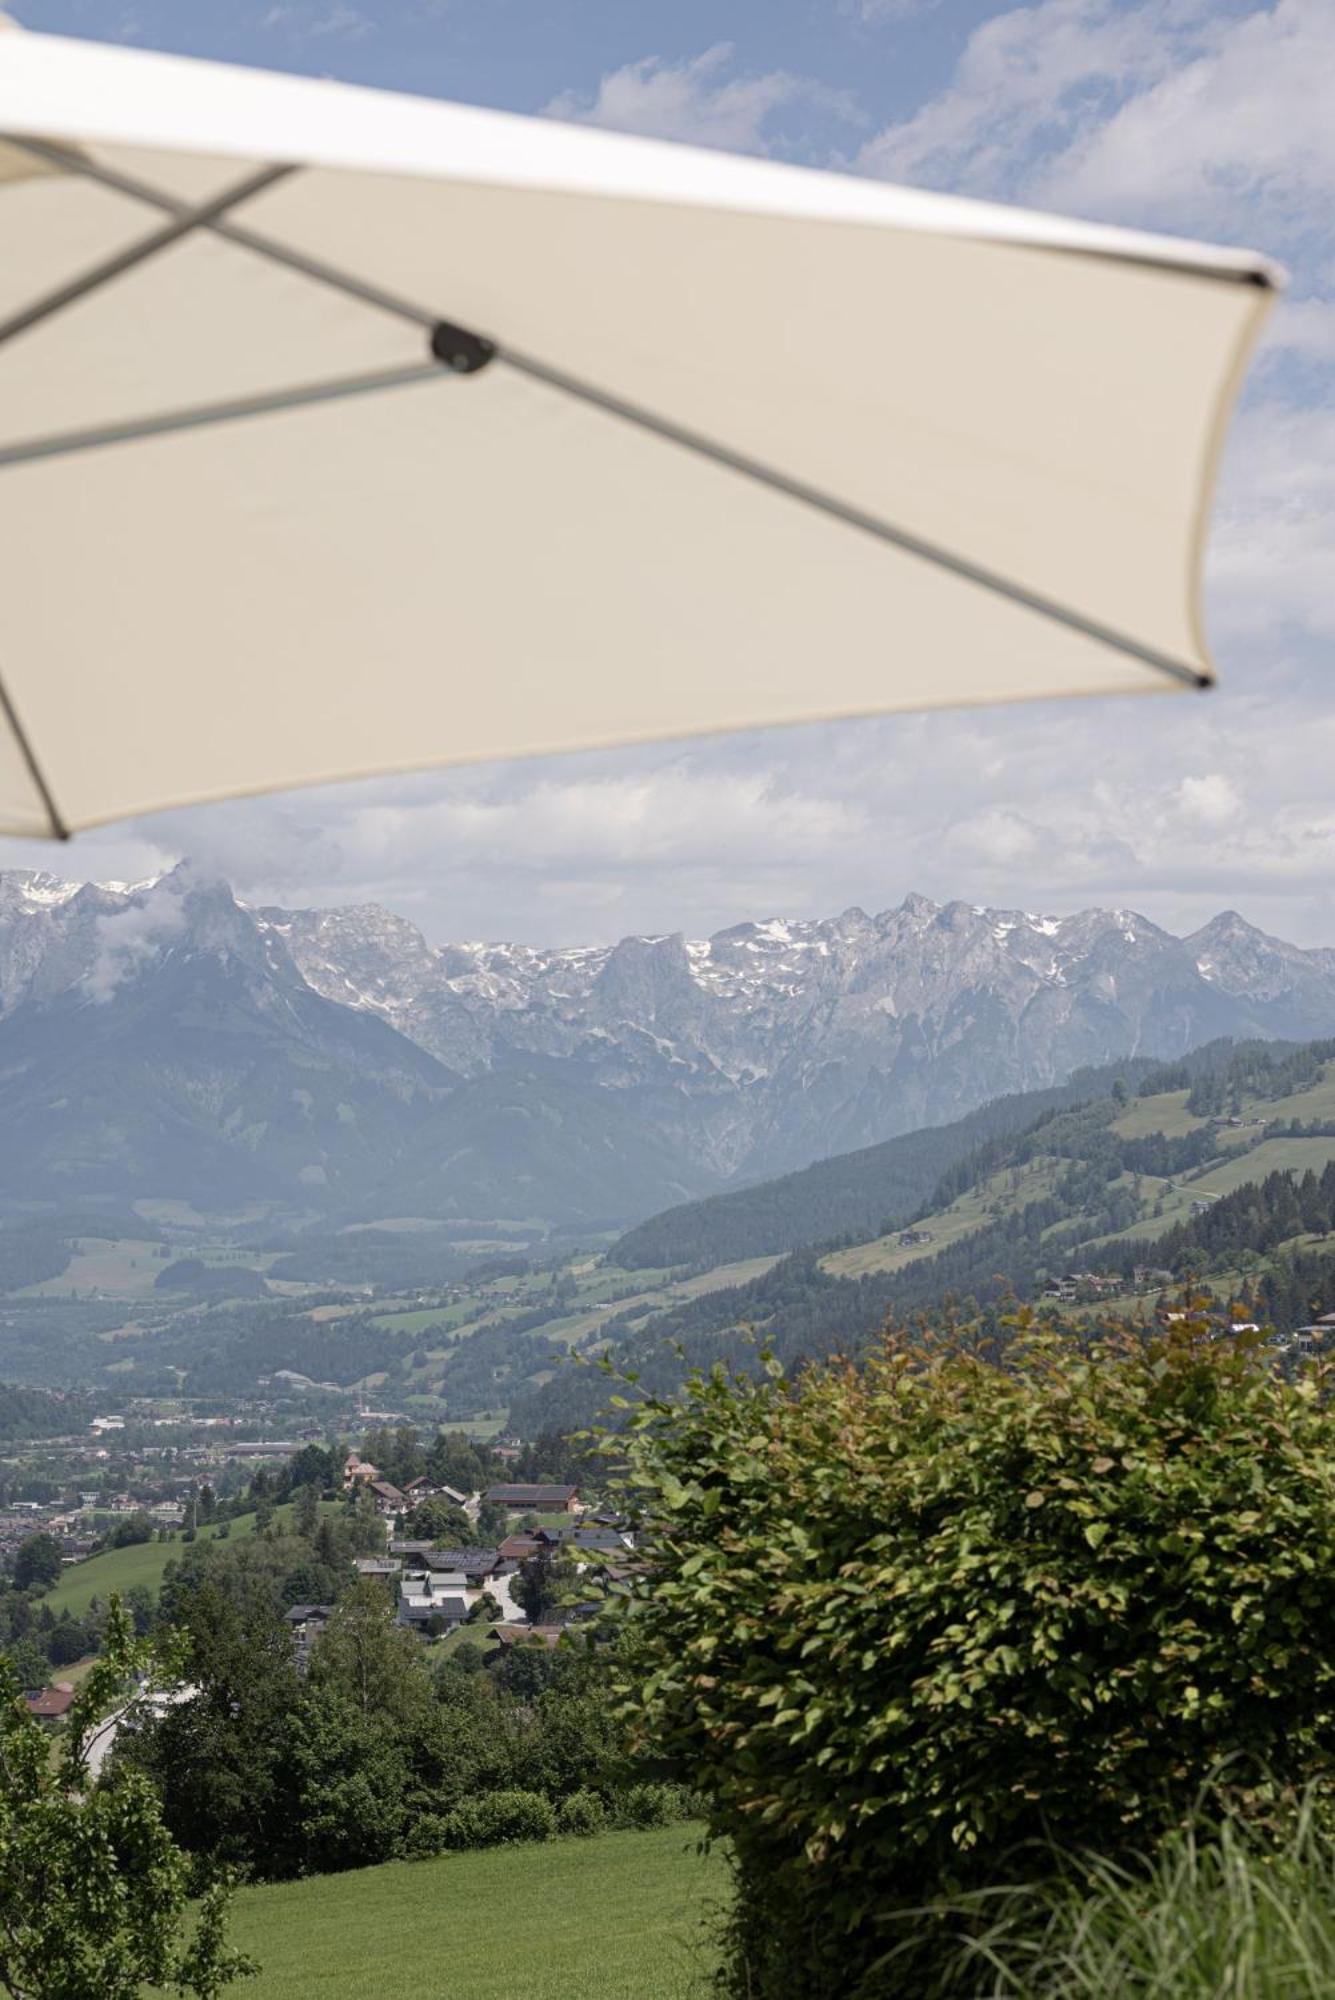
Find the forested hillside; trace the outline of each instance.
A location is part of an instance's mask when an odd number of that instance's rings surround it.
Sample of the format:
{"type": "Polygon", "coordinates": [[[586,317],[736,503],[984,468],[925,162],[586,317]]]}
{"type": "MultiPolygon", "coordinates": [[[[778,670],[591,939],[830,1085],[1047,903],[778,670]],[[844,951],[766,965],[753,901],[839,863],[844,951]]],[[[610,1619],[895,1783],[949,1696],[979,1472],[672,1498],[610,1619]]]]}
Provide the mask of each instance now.
{"type": "MultiPolygon", "coordinates": [[[[631,1269],[686,1265],[696,1268],[848,1238],[856,1241],[907,1218],[932,1195],[945,1171],[986,1143],[1025,1131],[1042,1114],[1109,1094],[1119,1078],[1135,1086],[1159,1073],[1164,1066],[1141,1058],[1078,1071],[1065,1084],[1001,1097],[951,1123],[912,1132],[871,1147],[825,1159],[801,1171],[666,1210],[623,1235],[609,1254],[618,1265],[631,1269]]],[[[1198,1060],[1208,1062],[1211,1056],[1202,1049],[1198,1060]]]]}
{"type": "MultiPolygon", "coordinates": [[[[669,1388],[686,1366],[740,1359],[761,1339],[787,1362],[858,1350],[890,1315],[951,1311],[991,1320],[1011,1295],[1065,1311],[1108,1300],[1138,1310],[1162,1287],[1193,1276],[1246,1285],[1259,1310],[1285,1330],[1335,1301],[1335,1042],[1302,1045],[1219,1043],[1179,1064],[1155,1066],[1139,1080],[1097,1072],[1086,1102],[1044,1110],[1017,1134],[990,1137],[946,1167],[929,1199],[873,1236],[833,1245],[817,1236],[747,1283],[648,1312],[632,1307],[601,1326],[614,1361],[651,1389],[669,1388]]],[[[605,1386],[586,1371],[564,1369],[520,1401],[516,1414],[524,1424],[585,1422],[605,1397],[605,1386]]],[[[827,1165],[851,1177],[879,1148],[827,1165]]],[[[776,1185],[786,1202],[798,1175],[776,1185]]]]}

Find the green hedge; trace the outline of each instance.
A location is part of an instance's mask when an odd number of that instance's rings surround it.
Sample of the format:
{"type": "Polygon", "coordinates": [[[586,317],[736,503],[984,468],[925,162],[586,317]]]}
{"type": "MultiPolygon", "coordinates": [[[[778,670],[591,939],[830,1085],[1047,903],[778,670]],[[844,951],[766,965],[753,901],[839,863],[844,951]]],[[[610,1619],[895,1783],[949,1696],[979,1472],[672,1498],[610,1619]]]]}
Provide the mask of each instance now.
{"type": "Polygon", "coordinates": [[[541,1794],[518,1789],[504,1789],[478,1795],[446,1814],[441,1821],[441,1842],[446,1849],[467,1849],[552,1838],[557,1828],[557,1812],[551,1801],[541,1794]]]}
{"type": "Polygon", "coordinates": [[[580,1789],[563,1799],[557,1809],[558,1830],[563,1834],[586,1836],[601,1832],[607,1824],[607,1808],[600,1794],[587,1789],[580,1789]]]}
{"type": "Polygon", "coordinates": [[[1335,1750],[1335,1462],[1321,1374],[1286,1384],[1254,1346],[1213,1343],[1190,1325],[1166,1342],[1129,1332],[1090,1354],[1024,1328],[1000,1363],[956,1345],[892,1344],[865,1368],[815,1368],[798,1379],[694,1379],[681,1403],[647,1402],[631,1419],[632,1476],[652,1521],[652,1569],[627,1627],[633,1650],[626,1713],[639,1744],[704,1797],[713,1830],[730,1836],[739,1871],[736,1991],[791,2000],[879,1992],[888,1913],[1013,1872],[1028,1841],[1114,1856],[1153,1845],[1180,1818],[1220,1759],[1230,1759],[1239,1812],[1301,1786],[1328,1773],[1335,1750]]]}

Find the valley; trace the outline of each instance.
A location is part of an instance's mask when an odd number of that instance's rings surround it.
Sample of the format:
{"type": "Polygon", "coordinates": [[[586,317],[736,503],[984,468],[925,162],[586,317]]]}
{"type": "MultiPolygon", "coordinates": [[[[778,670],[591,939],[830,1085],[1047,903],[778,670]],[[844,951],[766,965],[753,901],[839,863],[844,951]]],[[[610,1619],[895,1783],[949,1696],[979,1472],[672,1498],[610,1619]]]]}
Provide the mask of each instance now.
{"type": "MultiPolygon", "coordinates": [[[[224,1411],[261,1417],[280,1432],[302,1422],[346,1424],[370,1408],[388,1420],[528,1435],[588,1421],[607,1399],[606,1377],[578,1364],[609,1354],[656,1386],[671,1377],[670,1342],[682,1342],[691,1360],[740,1359],[760,1336],[790,1361],[869,1340],[887,1315],[942,1308],[989,1314],[1009,1294],[1047,1310],[1099,1302],[1110,1311],[1218,1269],[1247,1280],[1278,1326],[1299,1323],[1309,1308],[1296,1302],[1335,1222],[1335,1044],[1215,1044],[1173,1065],[1113,1065],[956,1122],[835,1159],[739,1194],[667,1212],[623,1235],[551,1231],[530,1220],[449,1224],[428,1216],[392,1216],[331,1230],[255,1214],[212,1218],[147,1202],[129,1207],[99,1236],[94,1213],[43,1218],[43,1248],[65,1244],[65,1264],[0,1299],[0,1376],[62,1392],[91,1391],[105,1414],[224,1411]],[[657,1243],[660,1263],[639,1261],[657,1243]]],[[[26,1232],[11,1220],[0,1241],[26,1232]]]]}

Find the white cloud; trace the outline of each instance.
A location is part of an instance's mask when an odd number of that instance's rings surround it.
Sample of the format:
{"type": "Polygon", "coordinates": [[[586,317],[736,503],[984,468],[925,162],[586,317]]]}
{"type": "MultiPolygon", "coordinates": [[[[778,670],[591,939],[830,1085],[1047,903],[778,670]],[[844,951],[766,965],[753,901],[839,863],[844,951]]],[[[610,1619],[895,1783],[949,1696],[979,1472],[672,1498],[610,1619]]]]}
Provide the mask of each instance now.
{"type": "Polygon", "coordinates": [[[1034,178],[1035,193],[1084,210],[1121,216],[1131,213],[1175,227],[1209,228],[1235,235],[1244,209],[1250,229],[1266,226],[1289,234],[1328,224],[1328,207],[1335,170],[1335,126],[1329,82],[1335,74],[1335,10],[1327,0],[1282,0],[1231,18],[1216,7],[1180,20],[1177,8],[1161,3],[1137,11],[1163,53],[1163,73],[1150,79],[1105,119],[1088,121],[1074,134],[1070,146],[1044,165],[1034,178]]]}
{"type": "Polygon", "coordinates": [[[1227,642],[1274,651],[1276,636],[1288,629],[1327,645],[1335,635],[1335,590],[1332,586],[1331,550],[1335,547],[1335,411],[1267,397],[1252,401],[1235,423],[1221,503],[1216,515],[1209,554],[1210,598],[1216,629],[1227,642]]]}
{"type": "Polygon", "coordinates": [[[1081,121],[1098,115],[1123,92],[1169,71],[1174,52],[1165,35],[1165,16],[1183,11],[1168,0],[1149,6],[1122,7],[1113,0],[1037,0],[1037,4],[1004,11],[981,24],[968,39],[949,86],[910,116],[890,124],[864,146],[859,164],[883,177],[984,194],[1013,195],[1031,171],[1037,146],[1064,146],[1081,121]]]}
{"type": "Polygon", "coordinates": [[[1329,230],[1329,197],[1335,170],[1335,123],[1325,82],[1335,71],[1335,8],[1326,0],[1280,0],[1239,10],[1211,0],[1038,0],[995,15],[973,31],[948,86],[910,116],[892,123],[864,145],[860,162],[876,174],[1178,229],[1219,231],[1232,238],[1262,230],[1298,238],[1310,229],[1329,230]]]}
{"type": "Polygon", "coordinates": [[[87,997],[98,1004],[108,1002],[119,987],[184,929],[186,880],[180,875],[137,904],[132,904],[124,910],[97,918],[98,956],[81,984],[87,997]]]}
{"type": "Polygon", "coordinates": [[[1232,782],[1223,773],[1213,772],[1198,776],[1188,776],[1181,781],[1177,793],[1178,808],[1185,821],[1209,828],[1223,827],[1242,810],[1242,802],[1232,782]]]}
{"type": "Polygon", "coordinates": [[[724,41],[685,61],[671,62],[657,56],[646,57],[603,75],[592,98],[564,92],[545,107],[551,116],[654,137],[743,152],[764,152],[770,149],[776,113],[808,106],[842,120],[858,120],[856,104],[846,93],[833,91],[815,80],[779,70],[753,74],[731,74],[734,47],[724,41]]]}

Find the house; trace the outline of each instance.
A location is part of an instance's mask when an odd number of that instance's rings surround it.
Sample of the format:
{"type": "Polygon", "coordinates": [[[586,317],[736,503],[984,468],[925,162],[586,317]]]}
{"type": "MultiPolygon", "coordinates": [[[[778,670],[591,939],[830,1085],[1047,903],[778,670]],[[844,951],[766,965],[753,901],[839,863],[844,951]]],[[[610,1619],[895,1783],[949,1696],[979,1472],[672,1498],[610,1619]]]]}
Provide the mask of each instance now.
{"type": "Polygon", "coordinates": [[[554,1548],[562,1546],[573,1550],[602,1554],[624,1554],[630,1545],[626,1535],[610,1528],[588,1527],[581,1524],[572,1523],[555,1528],[541,1528],[534,1531],[534,1539],[540,1544],[554,1548]]]}
{"type": "Polygon", "coordinates": [[[400,1581],[397,1623],[418,1630],[429,1628],[436,1619],[450,1629],[466,1621],[469,1608],[466,1596],[467,1578],[458,1571],[416,1571],[405,1573],[400,1581]]]}
{"type": "Polygon", "coordinates": [[[899,1232],[897,1240],[899,1247],[916,1247],[930,1243],[933,1239],[931,1232],[923,1229],[915,1228],[908,1228],[899,1232]]]}
{"type": "Polygon", "coordinates": [[[291,1607],[285,1614],[285,1620],[291,1632],[297,1666],[301,1672],[307,1667],[312,1646],[323,1634],[333,1613],[334,1606],[326,1604],[299,1604],[291,1607]]]}
{"type": "Polygon", "coordinates": [[[434,1549],[428,1553],[426,1566],[433,1571],[450,1571],[463,1574],[467,1579],[470,1588],[481,1589],[492,1575],[505,1568],[505,1560],[497,1549],[471,1547],[434,1549]]]}
{"type": "Polygon", "coordinates": [[[70,1683],[57,1683],[40,1690],[26,1691],[23,1698],[29,1714],[47,1725],[53,1725],[67,1714],[75,1699],[75,1690],[70,1683]]]}
{"type": "Polygon", "coordinates": [[[445,1484],[432,1481],[423,1475],[404,1485],[403,1494],[410,1506],[414,1507],[426,1499],[440,1497],[461,1508],[467,1507],[470,1496],[445,1484]]]}
{"type": "Polygon", "coordinates": [[[379,1478],[379,1470],[370,1462],[362,1459],[356,1449],[349,1449],[345,1457],[343,1472],[343,1485],[345,1490],[351,1490],[355,1485],[366,1484],[379,1478]]]}
{"type": "Polygon", "coordinates": [[[517,1646],[539,1644],[550,1650],[556,1647],[562,1636],[562,1628],[555,1625],[532,1626],[522,1625],[504,1625],[493,1628],[488,1649],[485,1655],[485,1664],[490,1665],[517,1646]]]}
{"type": "Polygon", "coordinates": [[[544,1545],[538,1538],[538,1533],[518,1532],[505,1538],[500,1544],[498,1553],[505,1562],[521,1563],[538,1552],[544,1545]]]}
{"type": "Polygon", "coordinates": [[[500,1484],[487,1489],[483,1497],[485,1502],[515,1512],[576,1512],[578,1507],[578,1488],[572,1485],[544,1484],[500,1484]]]}
{"type": "Polygon", "coordinates": [[[366,1489],[373,1495],[377,1511],[383,1519],[391,1519],[406,1510],[408,1504],[402,1491],[389,1481],[376,1478],[366,1482],[366,1489]]]}
{"type": "Polygon", "coordinates": [[[402,1566],[400,1561],[390,1558],[359,1557],[354,1559],[354,1566],[359,1576],[377,1578],[388,1580],[397,1577],[402,1566]]]}

